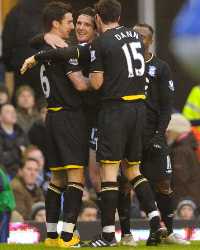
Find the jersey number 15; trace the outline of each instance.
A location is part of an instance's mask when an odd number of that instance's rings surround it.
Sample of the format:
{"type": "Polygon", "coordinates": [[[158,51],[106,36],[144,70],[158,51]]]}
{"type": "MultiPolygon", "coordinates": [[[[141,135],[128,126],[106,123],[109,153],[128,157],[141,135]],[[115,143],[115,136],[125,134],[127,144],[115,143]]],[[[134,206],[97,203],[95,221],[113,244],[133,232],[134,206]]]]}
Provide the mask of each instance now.
{"type": "Polygon", "coordinates": [[[145,63],[143,55],[137,50],[140,49],[141,49],[141,43],[139,42],[132,42],[127,44],[127,43],[122,46],[122,49],[126,58],[128,69],[128,78],[133,78],[136,74],[136,76],[140,76],[144,75],[145,69],[145,63]],[[137,60],[141,63],[141,67],[139,68],[134,68],[134,61],[135,61],[137,60]]]}

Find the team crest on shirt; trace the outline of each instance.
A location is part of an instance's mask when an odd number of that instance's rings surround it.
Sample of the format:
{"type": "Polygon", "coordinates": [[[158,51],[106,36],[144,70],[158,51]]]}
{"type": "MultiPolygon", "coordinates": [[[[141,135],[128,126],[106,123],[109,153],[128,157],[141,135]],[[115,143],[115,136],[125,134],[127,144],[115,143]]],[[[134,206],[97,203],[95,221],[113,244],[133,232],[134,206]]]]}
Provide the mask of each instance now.
{"type": "Polygon", "coordinates": [[[174,84],[172,80],[171,79],[168,83],[170,84],[168,85],[170,90],[173,91],[175,91],[174,84]]]}
{"type": "Polygon", "coordinates": [[[96,57],[95,50],[91,50],[90,52],[91,58],[91,62],[95,61],[96,59],[96,57]]]}
{"type": "Polygon", "coordinates": [[[69,64],[77,66],[75,65],[78,65],[78,60],[76,58],[72,58],[69,60],[69,64]]]}
{"type": "Polygon", "coordinates": [[[149,66],[148,73],[150,76],[155,77],[156,75],[156,67],[154,66],[149,66]]]}

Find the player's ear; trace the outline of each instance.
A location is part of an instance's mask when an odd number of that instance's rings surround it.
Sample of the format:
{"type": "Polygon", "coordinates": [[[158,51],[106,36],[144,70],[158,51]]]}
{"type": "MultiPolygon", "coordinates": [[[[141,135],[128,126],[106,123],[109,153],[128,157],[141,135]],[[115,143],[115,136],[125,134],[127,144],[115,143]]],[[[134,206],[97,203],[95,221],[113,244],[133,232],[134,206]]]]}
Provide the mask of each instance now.
{"type": "Polygon", "coordinates": [[[118,19],[118,24],[120,22],[121,16],[119,16],[118,19]]]}
{"type": "Polygon", "coordinates": [[[95,21],[97,21],[99,17],[99,15],[97,13],[95,16],[95,21]]]}
{"type": "Polygon", "coordinates": [[[102,22],[101,23],[101,19],[99,15],[97,13],[95,16],[95,21],[97,29],[98,30],[102,22]]]}
{"type": "Polygon", "coordinates": [[[152,45],[154,41],[153,37],[151,37],[149,41],[150,41],[150,45],[152,45]]]}
{"type": "Polygon", "coordinates": [[[54,20],[53,19],[52,26],[52,27],[57,29],[58,28],[60,23],[58,22],[60,21],[54,20]]]}

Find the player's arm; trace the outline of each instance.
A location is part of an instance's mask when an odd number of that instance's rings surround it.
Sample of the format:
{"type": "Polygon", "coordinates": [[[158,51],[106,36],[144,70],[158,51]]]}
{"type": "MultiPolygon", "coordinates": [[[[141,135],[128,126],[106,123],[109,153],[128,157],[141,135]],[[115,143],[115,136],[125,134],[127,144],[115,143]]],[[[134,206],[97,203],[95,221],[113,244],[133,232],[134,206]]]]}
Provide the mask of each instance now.
{"type": "Polygon", "coordinates": [[[97,37],[97,39],[95,39],[91,46],[90,55],[91,60],[90,69],[90,74],[89,76],[91,87],[96,90],[100,89],[103,84],[104,80],[104,76],[103,59],[103,50],[102,50],[100,41],[97,37]]]}
{"type": "Polygon", "coordinates": [[[171,77],[171,72],[169,67],[168,64],[164,63],[161,72],[159,85],[159,89],[158,91],[159,95],[160,113],[158,123],[158,127],[157,129],[159,133],[164,134],[168,126],[171,116],[173,105],[174,88],[174,84],[171,77]]]}
{"type": "Polygon", "coordinates": [[[104,80],[103,73],[104,72],[94,72],[89,74],[91,75],[89,76],[91,87],[96,90],[98,90],[102,85],[104,80]]]}
{"type": "Polygon", "coordinates": [[[171,79],[171,73],[169,67],[165,62],[164,64],[162,64],[161,70],[159,75],[158,90],[157,90],[159,101],[160,113],[157,118],[158,120],[157,130],[152,138],[149,143],[149,149],[155,152],[157,152],[166,147],[165,138],[165,133],[171,117],[173,101],[173,97],[174,89],[173,82],[171,79]]]}
{"type": "Polygon", "coordinates": [[[52,61],[61,60],[66,60],[66,61],[70,59],[71,58],[75,58],[80,56],[80,53],[82,53],[81,49],[77,46],[70,46],[72,47],[59,48],[47,50],[43,50],[34,55],[34,59],[39,62],[42,62],[48,60],[54,60],[52,61]]]}
{"type": "Polygon", "coordinates": [[[72,72],[68,74],[68,76],[70,80],[73,84],[74,88],[78,90],[79,91],[86,91],[90,89],[90,87],[89,78],[84,77],[81,71],[75,71],[77,72],[72,72]]]}
{"type": "Polygon", "coordinates": [[[21,74],[24,74],[27,70],[32,68],[33,67],[39,62],[44,63],[42,62],[50,60],[54,61],[58,61],[62,60],[63,61],[67,61],[71,58],[77,58],[85,57],[88,52],[89,54],[88,48],[79,46],[70,46],[72,47],[59,48],[55,49],[45,50],[40,51],[36,54],[26,59],[23,64],[20,71],[21,71],[21,74]]]}
{"type": "MultiPolygon", "coordinates": [[[[75,57],[73,57],[68,60],[66,64],[66,74],[72,83],[75,89],[76,89],[79,91],[86,91],[90,89],[89,79],[83,75],[82,71],[82,67],[79,62],[79,58],[78,55],[75,57]]],[[[89,53],[89,50],[88,51],[89,53]]]]}

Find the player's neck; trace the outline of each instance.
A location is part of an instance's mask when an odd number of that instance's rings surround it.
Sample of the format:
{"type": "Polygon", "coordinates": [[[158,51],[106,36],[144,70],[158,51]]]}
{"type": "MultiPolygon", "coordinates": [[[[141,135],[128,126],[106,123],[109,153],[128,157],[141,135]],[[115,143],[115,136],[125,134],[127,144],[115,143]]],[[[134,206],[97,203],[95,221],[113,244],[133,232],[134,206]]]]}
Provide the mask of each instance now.
{"type": "Polygon", "coordinates": [[[53,28],[54,29],[51,29],[49,33],[53,35],[55,35],[59,37],[64,40],[62,36],[59,31],[53,28]]]}
{"type": "Polygon", "coordinates": [[[117,22],[113,22],[115,23],[103,24],[102,27],[102,31],[103,33],[107,31],[108,30],[113,29],[117,27],[119,27],[119,23],[117,22]]]}
{"type": "Polygon", "coordinates": [[[153,53],[149,52],[150,51],[145,51],[144,58],[145,56],[145,62],[146,62],[150,61],[153,57],[153,53]]]}

